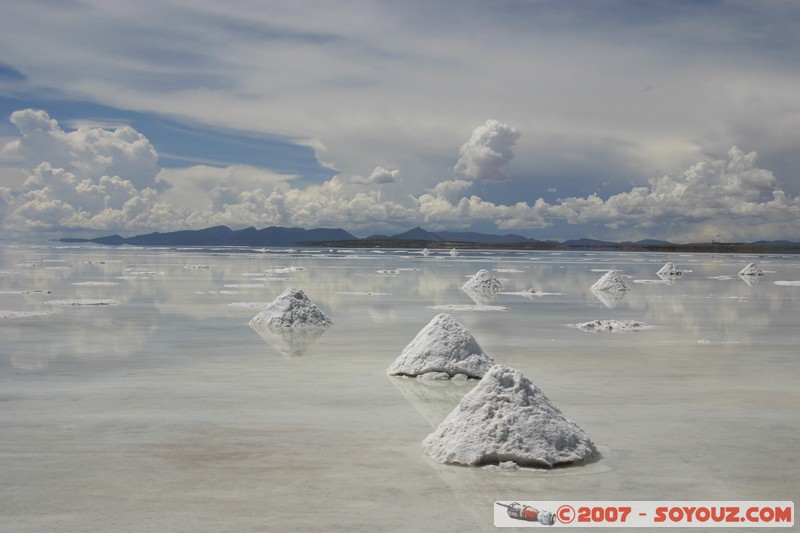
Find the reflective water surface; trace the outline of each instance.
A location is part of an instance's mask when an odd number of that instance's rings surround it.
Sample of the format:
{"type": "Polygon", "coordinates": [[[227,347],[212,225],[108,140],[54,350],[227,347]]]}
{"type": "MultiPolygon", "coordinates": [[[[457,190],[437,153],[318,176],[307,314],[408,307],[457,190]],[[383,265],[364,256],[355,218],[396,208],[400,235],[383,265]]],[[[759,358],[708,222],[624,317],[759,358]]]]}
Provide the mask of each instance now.
{"type": "Polygon", "coordinates": [[[456,257],[440,250],[427,257],[405,250],[295,250],[157,249],[62,246],[29,247],[0,246],[0,516],[3,531],[490,531],[494,500],[800,500],[800,447],[799,256],[771,256],[463,251],[456,257]],[[475,383],[424,383],[386,376],[386,368],[436,313],[451,312],[498,362],[519,368],[592,437],[603,455],[595,464],[551,470],[504,471],[434,464],[422,453],[420,443],[475,383]],[[260,308],[292,285],[301,289],[335,321],[332,328],[310,335],[254,331],[247,324],[260,308]],[[654,327],[631,333],[590,333],[568,326],[596,319],[635,319],[654,327]],[[501,280],[504,288],[487,302],[464,293],[460,285],[482,268],[501,280]],[[629,289],[620,295],[591,291],[590,286],[608,269],[620,270],[629,289]],[[765,274],[746,280],[736,274],[751,261],[765,274]],[[664,279],[655,274],[669,260],[684,273],[664,279]]]}

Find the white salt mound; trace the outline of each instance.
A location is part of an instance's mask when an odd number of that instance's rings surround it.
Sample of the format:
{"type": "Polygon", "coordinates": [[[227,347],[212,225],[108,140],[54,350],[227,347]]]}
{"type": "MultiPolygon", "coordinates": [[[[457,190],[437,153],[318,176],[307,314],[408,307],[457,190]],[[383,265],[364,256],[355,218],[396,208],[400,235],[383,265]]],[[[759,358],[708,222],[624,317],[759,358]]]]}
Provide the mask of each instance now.
{"type": "Polygon", "coordinates": [[[466,282],[461,287],[466,291],[470,291],[482,294],[495,294],[503,288],[501,282],[488,271],[484,269],[481,269],[466,282]]]}
{"type": "Polygon", "coordinates": [[[428,309],[436,310],[457,311],[464,311],[495,312],[499,311],[500,312],[508,311],[510,309],[505,306],[481,304],[468,304],[464,305],[460,304],[441,304],[443,305],[427,306],[428,309]]]}
{"type": "Polygon", "coordinates": [[[740,276],[758,276],[763,275],[763,272],[757,267],[755,263],[750,263],[742,269],[738,274],[740,276]]]}
{"type": "Polygon", "coordinates": [[[598,453],[593,442],[577,424],[566,418],[538,387],[518,370],[496,364],[490,368],[475,388],[469,392],[433,433],[427,436],[422,443],[424,451],[436,462],[469,465],[498,464],[510,461],[522,466],[551,467],[562,464],[576,463],[595,457],[598,453]]]}
{"type": "Polygon", "coordinates": [[[288,288],[272,302],[259,312],[248,324],[252,327],[328,327],[334,322],[309,300],[302,290],[294,288],[288,288]]]}
{"type": "Polygon", "coordinates": [[[599,332],[619,332],[636,331],[650,327],[645,323],[633,320],[595,320],[584,323],[576,324],[574,326],[584,331],[599,332]]]}
{"type": "Polygon", "coordinates": [[[44,302],[44,304],[62,306],[104,306],[117,305],[121,302],[111,299],[63,299],[61,300],[49,300],[44,302]]]}
{"type": "Polygon", "coordinates": [[[449,314],[441,313],[433,318],[402,351],[400,355],[387,369],[388,375],[417,376],[430,373],[445,373],[450,377],[462,374],[474,378],[481,378],[494,363],[493,359],[486,354],[469,331],[449,314]]]}
{"type": "Polygon", "coordinates": [[[624,292],[630,290],[624,282],[621,275],[615,271],[609,271],[590,287],[594,290],[616,292],[624,292]]]}
{"type": "Polygon", "coordinates": [[[0,310],[0,319],[13,318],[19,318],[38,317],[47,315],[52,313],[41,311],[22,311],[4,310],[0,310]]]}
{"type": "Polygon", "coordinates": [[[681,275],[682,271],[672,262],[667,262],[657,273],[658,275],[677,276],[681,275]]]}

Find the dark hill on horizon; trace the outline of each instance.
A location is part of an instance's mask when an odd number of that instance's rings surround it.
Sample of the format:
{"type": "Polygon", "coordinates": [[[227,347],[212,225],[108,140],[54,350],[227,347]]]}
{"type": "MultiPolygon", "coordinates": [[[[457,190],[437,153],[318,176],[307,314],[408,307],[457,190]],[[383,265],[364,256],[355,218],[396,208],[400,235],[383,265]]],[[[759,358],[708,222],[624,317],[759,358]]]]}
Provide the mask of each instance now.
{"type": "Polygon", "coordinates": [[[233,230],[226,226],[216,226],[199,230],[186,230],[170,232],[157,232],[126,238],[116,235],[88,239],[72,238],[62,238],[60,242],[88,242],[109,245],[168,246],[236,246],[277,247],[292,246],[311,241],[345,241],[358,239],[343,229],[319,228],[308,230],[302,228],[270,227],[259,230],[253,227],[237,230],[233,230]]]}
{"type": "MultiPolygon", "coordinates": [[[[497,235],[493,234],[486,234],[474,232],[460,232],[444,231],[430,232],[420,227],[416,227],[408,231],[385,238],[400,240],[422,241],[437,242],[456,242],[490,244],[508,244],[542,242],[537,240],[514,234],[497,235]]],[[[367,238],[375,238],[376,236],[367,238]]]]}
{"type": "Polygon", "coordinates": [[[576,239],[563,242],[542,241],[513,234],[500,235],[471,232],[429,231],[419,227],[391,236],[381,235],[359,238],[340,228],[290,228],[274,226],[258,230],[254,226],[235,231],[226,226],[215,226],[206,229],[148,233],[126,238],[119,235],[113,235],[95,238],[61,238],[59,242],[72,243],[88,242],[107,245],[170,246],[227,246],[262,247],[319,246],[405,248],[443,247],[460,246],[466,248],[502,248],[540,250],[604,250],[715,253],[800,253],[800,243],[788,241],[760,241],[753,243],[693,243],[679,244],[653,239],[619,242],[590,239],[576,239]]]}

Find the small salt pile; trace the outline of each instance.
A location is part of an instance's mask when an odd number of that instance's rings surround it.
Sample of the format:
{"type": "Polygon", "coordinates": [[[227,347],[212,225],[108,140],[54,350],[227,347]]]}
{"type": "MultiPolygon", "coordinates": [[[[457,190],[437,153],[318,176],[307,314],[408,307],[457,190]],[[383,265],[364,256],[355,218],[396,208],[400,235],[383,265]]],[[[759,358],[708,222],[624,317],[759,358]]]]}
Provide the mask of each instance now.
{"type": "Polygon", "coordinates": [[[738,274],[740,276],[760,276],[764,273],[759,269],[755,263],[750,263],[742,269],[738,274]]]}
{"type": "Polygon", "coordinates": [[[475,301],[478,305],[488,305],[495,298],[497,294],[503,287],[499,280],[492,275],[488,270],[481,269],[466,282],[462,286],[462,290],[475,301]]]}
{"type": "Polygon", "coordinates": [[[460,375],[473,378],[481,378],[494,363],[493,359],[486,354],[469,331],[449,314],[441,313],[433,318],[402,351],[400,355],[386,370],[389,375],[411,376],[429,379],[456,378],[460,375]]]}
{"type": "Polygon", "coordinates": [[[598,291],[621,292],[625,292],[630,290],[624,282],[621,275],[615,271],[610,271],[605,274],[593,284],[591,288],[598,291]]]}
{"type": "Polygon", "coordinates": [[[488,271],[484,269],[481,269],[462,285],[462,289],[472,291],[481,294],[495,294],[503,288],[501,282],[488,271]]]}
{"type": "Polygon", "coordinates": [[[459,255],[459,253],[457,249],[456,248],[452,248],[449,253],[450,253],[451,256],[455,257],[459,255]]]}
{"type": "Polygon", "coordinates": [[[682,271],[678,268],[676,264],[672,262],[668,262],[656,273],[660,276],[678,276],[682,275],[682,271]]]}
{"type": "Polygon", "coordinates": [[[509,367],[497,365],[491,367],[474,389],[465,395],[460,403],[437,428],[422,443],[424,451],[436,462],[468,465],[497,464],[511,461],[521,466],[546,467],[580,462],[595,457],[598,453],[593,442],[576,423],[566,418],[538,387],[519,371],[509,367]]]}
{"type": "Polygon", "coordinates": [[[573,325],[573,326],[584,331],[599,332],[620,332],[637,331],[643,329],[649,328],[648,324],[634,320],[595,320],[587,322],[573,325]]]}
{"type": "Polygon", "coordinates": [[[422,255],[426,257],[430,255],[431,253],[429,249],[428,248],[424,248],[420,253],[422,255]]]}
{"type": "Polygon", "coordinates": [[[250,321],[249,325],[254,328],[269,327],[278,327],[282,328],[295,327],[328,327],[334,322],[309,300],[302,290],[294,288],[288,288],[272,302],[263,309],[250,321]]]}

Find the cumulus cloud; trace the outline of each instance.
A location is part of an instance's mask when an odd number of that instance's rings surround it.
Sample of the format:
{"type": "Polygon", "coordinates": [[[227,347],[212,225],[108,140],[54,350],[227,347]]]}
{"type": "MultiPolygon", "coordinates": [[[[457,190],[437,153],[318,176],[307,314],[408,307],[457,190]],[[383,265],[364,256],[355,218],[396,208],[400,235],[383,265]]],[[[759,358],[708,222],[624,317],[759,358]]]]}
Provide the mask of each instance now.
{"type": "Polygon", "coordinates": [[[5,187],[0,187],[0,223],[2,222],[9,207],[13,203],[13,199],[10,188],[5,187]]]}
{"type": "MultiPolygon", "coordinates": [[[[222,223],[240,228],[245,225],[332,226],[379,229],[418,223],[420,218],[413,204],[406,199],[407,206],[390,199],[382,199],[380,190],[366,191],[337,177],[317,185],[294,189],[290,182],[298,176],[245,165],[233,165],[221,168],[202,165],[176,169],[157,169],[158,155],[144,136],[126,125],[112,131],[84,126],[67,133],[46,112],[27,109],[12,113],[12,121],[19,129],[22,137],[4,146],[4,156],[35,162],[19,193],[12,197],[11,191],[2,190],[6,227],[21,231],[89,230],[122,232],[199,228],[222,223]],[[170,183],[170,188],[158,190],[155,183],[170,183]]],[[[363,182],[373,184],[392,183],[399,180],[399,171],[378,166],[363,182]]],[[[440,185],[439,189],[452,189],[454,185],[440,185]]]]}
{"type": "Polygon", "coordinates": [[[25,109],[11,113],[10,120],[18,129],[22,137],[5,145],[2,150],[3,157],[21,161],[29,167],[34,167],[45,160],[55,168],[60,168],[84,178],[96,179],[102,176],[118,176],[129,181],[138,187],[156,186],[156,176],[159,170],[157,152],[146,137],[129,126],[123,126],[110,130],[94,127],[82,126],[71,132],[65,131],[43,110],[25,109]]]}
{"type": "Polygon", "coordinates": [[[277,186],[271,190],[257,190],[242,192],[234,202],[230,197],[219,211],[193,212],[188,221],[196,226],[208,225],[211,221],[216,224],[265,226],[278,225],[308,227],[333,227],[383,229],[417,223],[419,218],[415,209],[391,200],[381,200],[380,191],[355,190],[337,176],[323,183],[303,188],[292,188],[287,185],[277,186]]]}
{"type": "Polygon", "coordinates": [[[186,215],[156,200],[157,192],[152,188],[137,189],[130,181],[116,176],[102,176],[96,179],[78,177],[64,169],[51,167],[50,163],[44,162],[36,167],[24,184],[24,192],[12,200],[7,222],[17,231],[43,231],[67,229],[102,229],[172,227],[186,215]]]}
{"type": "Polygon", "coordinates": [[[395,183],[399,181],[399,170],[388,170],[380,166],[377,166],[370,175],[370,176],[366,178],[359,176],[353,176],[350,180],[351,183],[366,184],[382,184],[395,183]]]}
{"type": "Polygon", "coordinates": [[[439,225],[458,224],[463,226],[465,220],[473,222],[491,222],[501,229],[524,228],[545,228],[560,220],[572,225],[602,225],[611,230],[626,228],[642,229],[652,236],[674,239],[679,242],[695,239],[768,239],[796,237],[796,221],[800,215],[800,198],[790,198],[783,190],[772,172],[758,167],[756,152],[746,153],[734,146],[727,154],[727,159],[698,162],[682,172],[651,179],[648,187],[635,187],[628,191],[603,199],[595,194],[584,197],[568,197],[551,204],[539,198],[532,204],[521,202],[511,205],[494,204],[475,195],[454,201],[441,194],[448,188],[436,189],[417,198],[418,209],[426,222],[439,225]]]}
{"type": "Polygon", "coordinates": [[[194,209],[162,200],[167,195],[150,188],[137,189],[132,183],[117,176],[102,176],[96,179],[82,178],[46,163],[39,164],[24,183],[24,191],[14,197],[8,189],[0,189],[0,215],[5,208],[10,226],[24,230],[57,230],[65,228],[119,231],[200,228],[218,224],[263,227],[273,225],[312,227],[343,227],[349,230],[390,231],[421,224],[432,229],[454,229],[489,223],[502,230],[541,229],[560,223],[586,228],[603,227],[602,236],[608,238],[619,230],[640,232],[643,236],[664,238],[676,241],[795,238],[800,201],[785,194],[773,172],[757,167],[757,155],[732,147],[725,159],[698,162],[683,171],[651,179],[648,185],[604,198],[594,194],[584,197],[568,197],[549,204],[540,197],[530,203],[521,201],[510,205],[490,201],[467,193],[474,183],[466,180],[447,180],[406,202],[382,198],[380,190],[366,191],[337,177],[305,188],[292,188],[290,180],[265,181],[262,187],[244,190],[211,182],[202,195],[204,206],[194,209]]]}
{"type": "Polygon", "coordinates": [[[297,178],[296,174],[283,174],[249,165],[232,165],[224,167],[216,167],[205,165],[196,165],[191,167],[168,169],[161,169],[156,179],[169,183],[172,187],[160,196],[165,201],[191,210],[200,211],[207,209],[210,200],[216,211],[228,203],[234,203],[242,192],[257,190],[271,190],[274,186],[297,178]]]}
{"type": "Polygon", "coordinates": [[[467,142],[460,147],[460,156],[453,170],[467,178],[475,180],[484,180],[503,181],[509,178],[499,170],[514,157],[512,149],[516,142],[521,136],[519,131],[513,127],[495,120],[490,119],[484,124],[476,128],[467,142]]]}
{"type": "Polygon", "coordinates": [[[509,206],[484,200],[476,195],[456,198],[453,187],[469,183],[462,180],[455,180],[448,182],[444,182],[432,190],[416,198],[417,208],[425,224],[435,229],[456,228],[466,228],[476,223],[490,222],[500,229],[519,228],[545,228],[552,224],[545,219],[545,214],[542,209],[544,202],[540,199],[531,206],[523,201],[509,206]]]}
{"type": "Polygon", "coordinates": [[[41,156],[18,190],[0,187],[0,215],[6,230],[29,231],[95,230],[99,232],[125,232],[198,228],[221,224],[237,227],[278,225],[309,227],[343,227],[352,231],[390,232],[421,224],[434,229],[461,228],[491,225],[499,229],[542,229],[557,225],[571,225],[586,236],[586,229],[599,228],[602,233],[588,236],[630,238],[631,233],[677,241],[722,239],[726,240],[797,239],[796,221],[800,218],[800,200],[786,192],[773,172],[759,167],[757,154],[732,147],[723,159],[700,161],[681,171],[650,179],[645,185],[603,198],[598,194],[564,197],[550,203],[541,198],[506,205],[468,193],[480,176],[497,176],[499,167],[511,157],[511,147],[519,135],[515,129],[493,120],[476,129],[470,141],[461,150],[465,179],[447,179],[417,195],[383,197],[381,188],[364,188],[364,184],[391,183],[399,179],[399,171],[378,167],[363,181],[336,176],[320,184],[296,187],[296,176],[244,165],[220,168],[201,165],[180,169],[165,169],[153,175],[158,156],[144,136],[132,129],[119,128],[113,131],[85,128],[67,134],[45,113],[26,109],[11,115],[23,137],[6,145],[4,153],[27,157],[41,156]],[[106,168],[131,173],[134,168],[150,168],[146,186],[121,174],[99,173],[106,168]],[[152,184],[167,181],[174,186],[163,191],[152,184]]]}

